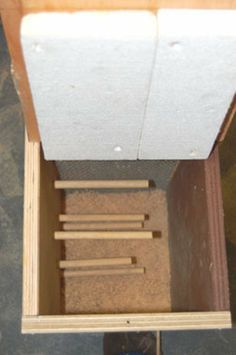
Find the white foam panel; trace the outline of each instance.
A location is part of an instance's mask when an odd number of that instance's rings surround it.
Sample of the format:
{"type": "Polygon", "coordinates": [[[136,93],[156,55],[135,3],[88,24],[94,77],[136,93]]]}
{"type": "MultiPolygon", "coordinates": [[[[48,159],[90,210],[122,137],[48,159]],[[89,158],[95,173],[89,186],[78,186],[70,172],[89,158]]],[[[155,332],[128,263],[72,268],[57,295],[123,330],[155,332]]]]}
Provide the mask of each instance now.
{"type": "Polygon", "coordinates": [[[202,10],[161,10],[158,15],[158,27],[159,37],[154,70],[140,146],[139,158],[144,159],[200,159],[207,158],[212,148],[236,89],[236,11],[202,10]]]}
{"type": "Polygon", "coordinates": [[[144,11],[125,11],[29,14],[23,18],[21,29],[21,40],[44,151],[46,159],[65,160],[168,159],[198,159],[207,158],[211,150],[235,91],[236,83],[236,11],[218,10],[160,10],[157,15],[144,11]]]}
{"type": "Polygon", "coordinates": [[[137,159],[138,149],[149,86],[157,33],[156,29],[157,23],[154,14],[147,12],[117,11],[119,12],[78,12],[73,14],[61,13],[48,13],[27,15],[23,20],[21,31],[22,44],[41,136],[44,152],[47,159],[65,160],[72,159],[82,160],[87,159],[137,159]]]}

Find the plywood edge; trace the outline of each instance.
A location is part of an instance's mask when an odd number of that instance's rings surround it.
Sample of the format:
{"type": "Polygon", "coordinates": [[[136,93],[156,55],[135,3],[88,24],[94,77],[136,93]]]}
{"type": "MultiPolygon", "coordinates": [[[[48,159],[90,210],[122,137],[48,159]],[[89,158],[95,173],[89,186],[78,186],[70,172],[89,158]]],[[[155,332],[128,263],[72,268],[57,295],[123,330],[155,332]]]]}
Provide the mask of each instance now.
{"type": "Polygon", "coordinates": [[[189,1],[183,0],[90,0],[86,1],[82,0],[69,0],[65,1],[49,0],[40,1],[34,0],[21,0],[21,4],[24,12],[35,11],[62,11],[85,10],[116,10],[125,9],[129,10],[133,9],[144,10],[148,9],[151,10],[155,10],[161,8],[172,8],[209,9],[231,9],[236,7],[236,0],[204,0],[193,0],[189,1]]]}
{"type": "Polygon", "coordinates": [[[211,155],[209,159],[205,163],[206,194],[207,200],[207,205],[209,217],[209,242],[211,247],[212,259],[216,262],[212,266],[212,273],[214,292],[215,295],[216,309],[221,310],[227,310],[230,308],[229,301],[229,286],[228,279],[227,260],[225,240],[224,229],[224,217],[222,196],[219,161],[218,147],[216,148],[211,155]]]}
{"type": "Polygon", "coordinates": [[[217,139],[216,142],[221,142],[224,140],[231,125],[232,121],[236,114],[236,94],[235,94],[228,111],[224,120],[221,128],[217,139]]]}
{"type": "Polygon", "coordinates": [[[0,0],[0,10],[5,9],[14,9],[19,8],[20,10],[21,6],[21,1],[17,0],[0,0]]]}
{"type": "Polygon", "coordinates": [[[85,2],[84,0],[69,0],[65,1],[49,0],[40,1],[36,0],[23,0],[19,1],[15,0],[1,0],[0,5],[0,9],[13,9],[23,7],[24,12],[35,11],[70,11],[77,10],[110,9],[114,10],[127,9],[136,9],[143,10],[148,9],[155,10],[159,8],[172,8],[209,9],[231,9],[236,7],[236,3],[235,0],[197,0],[186,1],[186,0],[112,0],[89,0],[85,2]]]}
{"type": "Polygon", "coordinates": [[[232,325],[230,312],[195,312],[181,313],[131,314],[89,315],[71,315],[23,317],[22,322],[22,333],[66,333],[89,332],[93,332],[138,331],[159,331],[205,329],[211,329],[230,328],[232,325]]]}
{"type": "MultiPolygon", "coordinates": [[[[12,68],[12,72],[17,91],[21,104],[24,116],[27,131],[29,140],[30,141],[40,142],[40,136],[35,112],[29,83],[24,61],[20,40],[20,27],[22,15],[21,7],[15,5],[20,3],[12,0],[8,3],[15,7],[12,10],[7,7],[1,8],[1,17],[3,25],[9,51],[11,56],[12,68]]],[[[9,2],[6,1],[0,2],[0,6],[3,6],[9,2]]]]}
{"type": "Polygon", "coordinates": [[[39,232],[39,213],[40,175],[40,144],[38,143],[29,142],[28,139],[27,134],[25,134],[25,166],[24,189],[24,215],[23,238],[23,315],[25,316],[38,314],[39,306],[39,232]]]}

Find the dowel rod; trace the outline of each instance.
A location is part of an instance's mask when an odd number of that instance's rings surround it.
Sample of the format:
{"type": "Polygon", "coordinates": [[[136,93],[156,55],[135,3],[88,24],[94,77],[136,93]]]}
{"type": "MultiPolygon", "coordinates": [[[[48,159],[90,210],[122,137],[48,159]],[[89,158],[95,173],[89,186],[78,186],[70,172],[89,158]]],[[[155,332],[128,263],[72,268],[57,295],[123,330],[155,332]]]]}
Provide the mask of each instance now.
{"type": "Polygon", "coordinates": [[[135,229],[139,229],[143,227],[143,223],[141,222],[132,222],[128,223],[64,223],[63,226],[63,230],[67,231],[70,230],[78,231],[89,230],[120,230],[135,229]]]}
{"type": "Polygon", "coordinates": [[[133,189],[140,188],[149,188],[149,180],[76,180],[56,180],[54,184],[55,188],[58,189],[112,189],[124,189],[135,188],[133,189]]]}
{"type": "Polygon", "coordinates": [[[59,217],[59,221],[62,222],[128,222],[139,221],[143,222],[147,216],[144,215],[146,214],[73,214],[60,214],[59,217]]]}
{"type": "Polygon", "coordinates": [[[136,268],[130,268],[110,269],[104,269],[92,270],[88,270],[74,271],[64,270],[63,275],[66,277],[71,277],[90,276],[96,276],[115,275],[120,275],[139,274],[144,274],[145,270],[144,268],[139,267],[136,268]]]}
{"type": "Polygon", "coordinates": [[[131,265],[132,263],[132,257],[119,257],[115,258],[106,258],[94,259],[74,260],[62,260],[59,262],[59,266],[61,269],[68,268],[84,267],[103,266],[107,266],[126,265],[131,265]]]}
{"type": "Polygon", "coordinates": [[[103,240],[112,239],[152,239],[153,237],[153,232],[147,231],[103,231],[105,232],[99,231],[57,231],[53,234],[56,240],[87,239],[99,239],[103,240]]]}

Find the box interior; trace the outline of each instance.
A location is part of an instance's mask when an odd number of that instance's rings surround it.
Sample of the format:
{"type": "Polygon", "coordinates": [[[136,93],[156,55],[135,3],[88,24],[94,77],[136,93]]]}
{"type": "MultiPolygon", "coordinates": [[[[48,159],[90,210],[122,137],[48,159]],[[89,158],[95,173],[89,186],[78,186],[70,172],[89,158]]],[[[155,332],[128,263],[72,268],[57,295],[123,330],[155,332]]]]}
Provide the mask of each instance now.
{"type": "MultiPolygon", "coordinates": [[[[48,166],[53,166],[55,173],[51,178],[50,187],[46,194],[47,198],[55,199],[53,210],[54,218],[46,237],[40,238],[40,298],[39,310],[40,314],[98,314],[121,313],[149,313],[228,310],[227,288],[221,275],[227,270],[220,264],[220,260],[224,262],[221,252],[224,234],[221,224],[214,233],[212,222],[217,224],[219,217],[218,202],[219,194],[218,157],[217,152],[206,161],[102,161],[42,162],[48,166]],[[53,240],[53,232],[62,228],[58,220],[59,213],[75,214],[82,213],[144,213],[150,215],[144,226],[144,230],[160,231],[159,237],[151,240],[79,240],[57,241],[53,240]],[[145,273],[140,275],[116,276],[95,276],[64,278],[59,268],[59,260],[112,257],[131,256],[136,258],[137,266],[145,266],[145,273]],[[64,180],[97,179],[150,179],[153,185],[147,190],[55,190],[52,186],[56,177],[64,180]],[[53,283],[44,281],[53,277],[53,283]],[[211,198],[217,194],[216,200],[211,198]]],[[[42,209],[48,203],[42,201],[42,209]]]]}

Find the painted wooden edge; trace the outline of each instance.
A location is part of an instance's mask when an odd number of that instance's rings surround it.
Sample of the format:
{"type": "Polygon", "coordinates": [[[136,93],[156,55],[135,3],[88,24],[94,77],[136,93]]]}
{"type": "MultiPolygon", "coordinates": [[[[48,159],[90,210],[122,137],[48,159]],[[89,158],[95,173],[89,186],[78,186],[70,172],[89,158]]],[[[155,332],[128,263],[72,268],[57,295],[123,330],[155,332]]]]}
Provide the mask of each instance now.
{"type": "Polygon", "coordinates": [[[103,239],[101,240],[110,239],[152,239],[153,237],[153,232],[145,231],[81,231],[65,231],[56,231],[54,234],[54,238],[57,240],[65,240],[86,239],[103,239]]]}
{"type": "Polygon", "coordinates": [[[63,276],[67,278],[81,277],[96,276],[96,277],[101,276],[118,276],[123,275],[123,276],[127,275],[128,276],[134,274],[144,274],[145,272],[145,268],[141,267],[131,267],[127,268],[119,268],[103,269],[83,270],[64,270],[63,272],[63,276]]]}
{"type": "Polygon", "coordinates": [[[236,114],[236,94],[235,94],[231,104],[224,121],[220,130],[220,132],[216,141],[217,142],[221,142],[224,140],[231,125],[232,121],[236,114]]]}
{"type": "Polygon", "coordinates": [[[20,9],[22,4],[21,5],[21,1],[17,0],[0,0],[0,10],[5,9],[20,9]]]}
{"type": "MultiPolygon", "coordinates": [[[[20,41],[20,27],[22,16],[21,8],[17,8],[13,10],[1,10],[1,17],[3,25],[9,51],[11,56],[12,66],[12,72],[16,88],[21,104],[24,116],[29,141],[39,142],[40,138],[32,97],[29,83],[25,65],[20,41]]],[[[18,3],[15,1],[11,1],[12,4],[18,3]]]]}
{"type": "Polygon", "coordinates": [[[143,222],[146,218],[145,214],[83,214],[75,215],[77,214],[72,215],[68,214],[60,214],[59,217],[59,221],[62,222],[128,222],[139,221],[143,222]]]}
{"type": "Polygon", "coordinates": [[[149,188],[149,181],[147,180],[76,180],[56,180],[54,184],[55,189],[121,189],[127,189],[132,188],[130,189],[143,188],[149,188]]]}
{"type": "Polygon", "coordinates": [[[87,223],[63,223],[62,228],[64,231],[68,231],[72,230],[76,231],[97,230],[105,230],[103,231],[110,230],[119,230],[140,229],[144,226],[142,222],[129,222],[125,223],[119,222],[114,223],[116,222],[97,223],[89,222],[87,223]]]}
{"type": "Polygon", "coordinates": [[[23,0],[19,1],[15,0],[2,0],[0,4],[0,8],[16,8],[22,6],[23,12],[36,11],[58,11],[100,9],[140,9],[147,9],[154,10],[160,8],[204,8],[228,9],[235,8],[236,4],[235,0],[192,0],[188,1],[184,0],[86,0],[88,1],[80,0],[69,0],[65,1],[51,0],[23,0]]]}
{"type": "Polygon", "coordinates": [[[130,257],[115,257],[113,258],[104,258],[90,259],[70,260],[60,260],[59,263],[59,268],[63,269],[66,268],[90,267],[98,266],[102,266],[131,265],[134,258],[130,257]]]}
{"type": "Polygon", "coordinates": [[[229,301],[229,293],[228,272],[227,263],[226,246],[224,230],[224,220],[223,201],[221,187],[220,169],[218,148],[216,148],[205,163],[206,194],[208,210],[211,215],[209,219],[209,241],[211,244],[211,250],[215,263],[213,270],[212,276],[214,280],[213,284],[215,289],[214,292],[216,299],[216,305],[218,310],[227,310],[230,308],[229,301]]]}
{"type": "Polygon", "coordinates": [[[24,189],[24,213],[23,236],[23,316],[33,315],[37,315],[39,310],[39,211],[40,207],[39,203],[40,185],[40,144],[38,143],[29,142],[26,133],[25,136],[25,166],[24,189]]]}
{"type": "Polygon", "coordinates": [[[69,315],[47,316],[39,316],[23,317],[22,322],[22,333],[68,333],[93,332],[146,331],[160,331],[183,330],[206,329],[212,329],[231,328],[232,325],[230,312],[195,312],[183,313],[178,313],[127,314],[115,314],[93,315],[69,315]]]}

